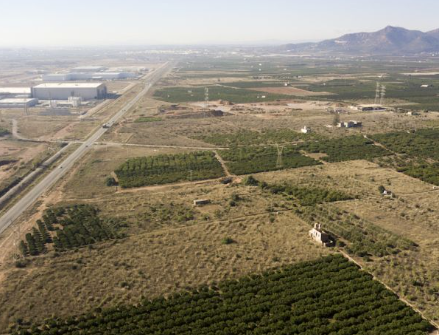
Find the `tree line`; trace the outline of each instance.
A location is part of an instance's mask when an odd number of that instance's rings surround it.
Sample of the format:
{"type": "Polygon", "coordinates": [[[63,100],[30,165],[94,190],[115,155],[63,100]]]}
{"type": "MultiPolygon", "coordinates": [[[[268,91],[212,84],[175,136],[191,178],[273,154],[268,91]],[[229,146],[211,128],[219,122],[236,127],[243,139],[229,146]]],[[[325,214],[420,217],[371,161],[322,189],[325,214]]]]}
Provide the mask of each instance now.
{"type": "Polygon", "coordinates": [[[105,220],[100,218],[98,209],[93,206],[84,204],[51,209],[47,209],[41,219],[36,221],[37,226],[32,228],[32,233],[27,233],[24,240],[20,241],[19,248],[23,256],[36,256],[48,251],[48,245],[52,245],[56,251],[64,251],[95,243],[101,241],[118,238],[115,228],[118,224],[112,220],[105,220]]]}
{"type": "Polygon", "coordinates": [[[301,334],[328,335],[375,334],[390,335],[394,334],[417,335],[425,334],[434,328],[381,284],[340,255],[332,255],[323,258],[250,275],[237,280],[229,280],[192,290],[173,294],[166,298],[162,297],[151,300],[145,300],[137,305],[129,306],[119,306],[64,319],[48,319],[40,326],[35,325],[28,329],[18,329],[15,334],[29,335],[34,334],[46,335],[53,334],[119,334],[190,335],[194,334],[215,335],[269,334],[274,335],[301,334]]]}
{"type": "Polygon", "coordinates": [[[209,151],[195,152],[171,155],[162,155],[133,158],[128,160],[119,167],[115,172],[118,178],[119,183],[123,188],[138,187],[157,184],[163,184],[186,180],[200,180],[214,178],[224,176],[224,172],[220,163],[216,158],[214,153],[209,151]]]}

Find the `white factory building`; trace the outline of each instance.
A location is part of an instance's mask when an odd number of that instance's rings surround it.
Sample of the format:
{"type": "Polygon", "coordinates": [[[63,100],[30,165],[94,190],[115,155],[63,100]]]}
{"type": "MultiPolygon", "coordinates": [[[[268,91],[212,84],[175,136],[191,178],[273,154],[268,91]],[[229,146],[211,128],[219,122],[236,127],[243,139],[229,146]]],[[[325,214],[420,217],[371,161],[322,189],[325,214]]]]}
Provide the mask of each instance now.
{"type": "Polygon", "coordinates": [[[104,83],[45,83],[32,87],[32,97],[41,100],[67,100],[72,97],[79,97],[83,100],[87,100],[102,99],[106,98],[107,93],[107,89],[104,83]]]}
{"type": "Polygon", "coordinates": [[[5,98],[26,98],[31,97],[32,93],[31,88],[29,87],[0,87],[0,99],[5,98]]]}
{"type": "Polygon", "coordinates": [[[68,73],[54,73],[42,75],[42,79],[44,82],[61,81],[61,82],[66,81],[89,80],[120,80],[137,77],[137,75],[133,73],[127,72],[83,72],[79,73],[75,72],[70,72],[68,73]]]}
{"type": "Polygon", "coordinates": [[[107,68],[103,66],[80,66],[72,69],[72,72],[99,72],[107,70],[107,68]]]}
{"type": "Polygon", "coordinates": [[[38,100],[34,98],[9,98],[5,99],[1,99],[0,102],[0,108],[24,108],[31,107],[35,106],[38,102],[38,100]]]}

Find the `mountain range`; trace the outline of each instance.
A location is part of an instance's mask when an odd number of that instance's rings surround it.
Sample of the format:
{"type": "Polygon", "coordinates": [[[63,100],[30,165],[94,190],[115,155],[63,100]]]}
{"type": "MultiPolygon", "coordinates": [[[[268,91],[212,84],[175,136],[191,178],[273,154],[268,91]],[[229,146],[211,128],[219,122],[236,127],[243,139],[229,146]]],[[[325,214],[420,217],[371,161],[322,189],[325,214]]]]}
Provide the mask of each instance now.
{"type": "Polygon", "coordinates": [[[366,33],[368,32],[346,34],[338,38],[326,40],[316,43],[289,44],[282,46],[282,49],[292,52],[331,52],[349,54],[357,54],[400,55],[439,52],[439,29],[427,32],[415,30],[410,30],[399,27],[389,26],[376,32],[366,33]]]}

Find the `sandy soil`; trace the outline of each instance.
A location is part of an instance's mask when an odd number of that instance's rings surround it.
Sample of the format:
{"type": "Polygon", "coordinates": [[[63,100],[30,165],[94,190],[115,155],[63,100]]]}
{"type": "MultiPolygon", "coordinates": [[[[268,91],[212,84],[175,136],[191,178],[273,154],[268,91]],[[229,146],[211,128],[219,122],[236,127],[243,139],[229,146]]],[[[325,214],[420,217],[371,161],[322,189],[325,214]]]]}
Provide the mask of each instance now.
{"type": "Polygon", "coordinates": [[[23,163],[30,161],[40,154],[47,148],[45,144],[34,145],[36,144],[25,144],[22,142],[0,141],[0,158],[7,157],[18,161],[15,163],[0,167],[0,180],[10,177],[16,171],[10,167],[13,166],[17,166],[23,163]]]}

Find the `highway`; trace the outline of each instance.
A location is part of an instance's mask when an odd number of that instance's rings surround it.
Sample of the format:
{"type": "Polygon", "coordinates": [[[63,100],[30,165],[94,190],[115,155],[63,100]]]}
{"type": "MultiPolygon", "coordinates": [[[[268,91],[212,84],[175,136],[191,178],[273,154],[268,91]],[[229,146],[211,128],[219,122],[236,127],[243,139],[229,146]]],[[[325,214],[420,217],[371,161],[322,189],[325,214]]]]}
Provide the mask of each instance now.
{"type": "MultiPolygon", "coordinates": [[[[65,175],[74,165],[109,128],[100,127],[87,139],[55,169],[51,172],[24,196],[0,218],[0,235],[27,209],[47,190],[65,175]]],[[[116,122],[146,94],[150,89],[168,70],[171,65],[167,63],[144,77],[145,83],[144,89],[125,105],[105,123],[110,127],[116,122]]]]}

